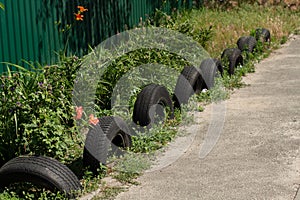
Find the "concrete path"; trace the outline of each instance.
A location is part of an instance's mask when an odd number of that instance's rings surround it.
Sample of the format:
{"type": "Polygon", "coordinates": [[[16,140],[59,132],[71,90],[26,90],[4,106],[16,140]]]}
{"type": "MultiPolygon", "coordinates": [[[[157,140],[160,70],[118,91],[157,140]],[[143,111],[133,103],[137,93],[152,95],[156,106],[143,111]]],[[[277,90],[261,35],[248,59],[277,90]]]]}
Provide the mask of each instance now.
{"type": "Polygon", "coordinates": [[[200,147],[204,140],[210,121],[211,105],[206,107],[205,111],[196,115],[197,124],[188,129],[196,135],[191,145],[180,158],[165,168],[146,173],[138,179],[141,185],[130,187],[129,191],[119,194],[116,200],[176,200],[194,200],[198,199],[217,200],[241,200],[260,199],[285,200],[300,199],[297,193],[300,182],[300,157],[299,153],[300,145],[300,36],[293,36],[289,42],[256,66],[256,72],[245,77],[245,81],[249,86],[235,91],[230,99],[226,101],[226,112],[224,128],[218,142],[208,156],[203,159],[199,158],[200,147]]]}

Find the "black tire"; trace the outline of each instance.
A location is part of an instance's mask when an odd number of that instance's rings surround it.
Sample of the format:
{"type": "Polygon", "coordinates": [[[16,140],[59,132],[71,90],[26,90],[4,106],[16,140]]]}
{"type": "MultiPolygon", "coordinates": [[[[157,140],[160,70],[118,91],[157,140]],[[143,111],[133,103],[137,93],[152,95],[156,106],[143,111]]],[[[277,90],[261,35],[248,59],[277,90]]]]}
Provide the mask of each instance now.
{"type": "Polygon", "coordinates": [[[219,74],[223,77],[224,70],[221,60],[215,58],[213,59],[214,61],[216,66],[217,66],[219,74]]]}
{"type": "Polygon", "coordinates": [[[86,137],[83,154],[83,165],[88,168],[96,175],[101,164],[105,165],[106,163],[110,141],[104,133],[99,123],[98,124],[91,126],[88,133],[86,137]]]}
{"type": "Polygon", "coordinates": [[[180,108],[182,104],[187,104],[189,99],[192,95],[196,93],[196,94],[200,92],[202,87],[203,87],[204,82],[202,77],[200,73],[195,67],[191,66],[186,66],[182,71],[179,77],[178,78],[175,88],[173,99],[175,108],[180,108]]]}
{"type": "Polygon", "coordinates": [[[224,63],[228,62],[229,63],[228,70],[229,75],[233,75],[235,71],[235,68],[239,65],[243,65],[243,59],[241,50],[237,48],[228,48],[224,50],[221,57],[222,57],[223,64],[224,63]]]}
{"type": "Polygon", "coordinates": [[[107,116],[106,116],[99,119],[100,122],[99,122],[102,129],[109,141],[111,141],[112,147],[112,153],[116,155],[120,155],[122,152],[121,150],[126,148],[131,147],[132,144],[131,135],[135,135],[134,134],[133,130],[128,127],[124,120],[119,117],[107,116]]]}
{"type": "Polygon", "coordinates": [[[246,51],[250,53],[252,53],[253,52],[255,48],[257,43],[256,38],[255,38],[252,36],[243,36],[238,39],[237,44],[238,48],[242,51],[246,51]]]}
{"type": "Polygon", "coordinates": [[[204,83],[202,89],[210,89],[213,87],[214,87],[215,78],[219,76],[220,74],[222,77],[223,73],[223,67],[220,60],[216,59],[209,58],[204,60],[203,60],[200,66],[201,74],[204,81],[204,83]]]}
{"type": "Polygon", "coordinates": [[[118,156],[124,153],[120,150],[131,146],[132,142],[131,141],[131,137],[134,133],[120,117],[105,116],[99,119],[99,123],[95,126],[91,128],[89,132],[85,143],[83,161],[85,166],[90,168],[89,169],[95,174],[99,173],[97,171],[99,168],[100,164],[106,165],[107,158],[109,154],[110,145],[112,149],[111,153],[118,156]]]}
{"type": "Polygon", "coordinates": [[[166,108],[168,108],[168,115],[169,119],[175,118],[174,117],[174,111],[171,98],[166,88],[162,86],[155,84],[151,84],[147,86],[140,92],[134,105],[133,115],[133,119],[134,123],[143,127],[147,126],[147,128],[151,128],[152,124],[156,124],[164,120],[166,116],[165,115],[166,108]]]}
{"type": "Polygon", "coordinates": [[[3,188],[11,184],[21,182],[28,182],[33,184],[37,186],[41,186],[48,189],[52,191],[60,191],[66,193],[69,198],[74,197],[74,191],[78,191],[82,188],[78,179],[74,173],[67,167],[61,163],[54,159],[48,157],[40,156],[23,156],[21,157],[17,157],[9,161],[1,167],[0,172],[0,187],[3,188]]]}
{"type": "Polygon", "coordinates": [[[255,31],[256,40],[259,40],[264,43],[264,42],[268,42],[270,44],[271,39],[271,35],[269,30],[264,28],[257,28],[255,31]]]}

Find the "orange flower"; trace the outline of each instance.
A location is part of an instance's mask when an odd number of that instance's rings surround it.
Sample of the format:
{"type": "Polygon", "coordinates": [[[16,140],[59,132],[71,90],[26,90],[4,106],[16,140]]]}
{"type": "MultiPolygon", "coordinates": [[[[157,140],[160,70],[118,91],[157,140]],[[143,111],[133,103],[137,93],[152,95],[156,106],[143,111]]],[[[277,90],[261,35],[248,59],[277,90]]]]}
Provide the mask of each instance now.
{"type": "Polygon", "coordinates": [[[99,119],[94,117],[94,115],[92,114],[90,114],[89,119],[89,123],[95,125],[97,125],[99,123],[99,119]]]}
{"type": "Polygon", "coordinates": [[[80,13],[74,13],[75,17],[76,20],[79,21],[83,21],[83,17],[85,17],[80,13]]]}
{"type": "Polygon", "coordinates": [[[76,113],[75,120],[78,120],[82,118],[83,110],[82,106],[78,107],[76,105],[76,113]]]}
{"type": "Polygon", "coordinates": [[[89,10],[82,6],[77,6],[79,10],[80,13],[87,11],[89,10]]]}

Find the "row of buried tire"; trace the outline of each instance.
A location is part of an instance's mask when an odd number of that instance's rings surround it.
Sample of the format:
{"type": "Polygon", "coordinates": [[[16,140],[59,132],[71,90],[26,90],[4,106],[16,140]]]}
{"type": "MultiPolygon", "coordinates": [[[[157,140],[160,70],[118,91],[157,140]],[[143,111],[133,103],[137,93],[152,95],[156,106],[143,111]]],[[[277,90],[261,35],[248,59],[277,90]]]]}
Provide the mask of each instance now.
{"type": "MultiPolygon", "coordinates": [[[[195,93],[199,93],[204,89],[211,89],[214,85],[215,77],[223,75],[225,69],[219,59],[208,58],[203,60],[199,68],[192,66],[185,67],[178,78],[173,97],[171,97],[165,87],[155,84],[148,85],[140,92],[134,105],[133,118],[133,122],[141,127],[145,127],[149,128],[153,125],[165,119],[166,110],[168,110],[168,118],[174,118],[174,108],[180,108],[182,104],[187,104],[190,97],[195,93]]],[[[64,192],[71,198],[75,197],[73,191],[81,190],[82,187],[78,178],[69,168],[56,160],[45,156],[22,156],[13,159],[2,166],[0,170],[0,187],[3,188],[17,182],[28,182],[39,185],[51,190],[64,192]]],[[[134,135],[134,131],[119,117],[106,116],[99,119],[99,123],[92,126],[87,135],[84,148],[83,157],[83,164],[88,167],[95,174],[97,174],[100,163],[105,165],[109,154],[121,155],[124,148],[131,146],[131,135],[134,135]]],[[[256,37],[248,36],[241,37],[237,42],[237,48],[229,48],[224,50],[220,60],[228,60],[228,65],[227,70],[229,75],[233,75],[236,69],[239,65],[243,65],[242,51],[252,53],[255,49],[258,40],[264,43],[270,42],[270,32],[264,28],[260,28],[256,30],[256,37]]]]}

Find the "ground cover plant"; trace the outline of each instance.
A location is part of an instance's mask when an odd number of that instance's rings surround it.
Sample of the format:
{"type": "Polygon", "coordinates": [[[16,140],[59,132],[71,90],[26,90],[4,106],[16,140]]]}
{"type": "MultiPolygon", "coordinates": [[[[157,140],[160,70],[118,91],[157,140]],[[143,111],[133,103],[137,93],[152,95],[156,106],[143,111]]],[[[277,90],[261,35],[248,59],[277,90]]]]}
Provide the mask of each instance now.
{"type": "MultiPolygon", "coordinates": [[[[62,56],[58,65],[42,67],[35,64],[29,63],[32,67],[32,71],[24,70],[17,66],[19,72],[9,72],[1,77],[0,90],[1,100],[0,121],[0,160],[1,164],[16,156],[27,154],[47,155],[67,164],[81,176],[84,189],[83,194],[99,187],[108,188],[105,192],[99,195],[99,200],[103,194],[106,198],[110,198],[108,194],[114,195],[121,190],[107,186],[101,180],[106,174],[104,173],[95,178],[87,171],[81,172],[80,160],[83,148],[83,142],[76,128],[75,109],[72,103],[72,93],[75,76],[83,58],[79,58],[75,56],[67,57],[62,56]]],[[[238,69],[232,77],[225,73],[222,79],[218,79],[214,89],[201,93],[196,97],[201,103],[198,110],[202,110],[205,104],[218,100],[228,98],[231,90],[244,86],[241,78],[248,73],[255,71],[254,64],[268,55],[270,51],[286,41],[289,34],[296,30],[300,20],[298,12],[293,12],[280,6],[274,7],[262,7],[257,5],[241,4],[241,7],[234,7],[229,10],[218,7],[207,8],[203,7],[170,15],[159,11],[150,19],[144,22],[141,26],[153,25],[172,29],[188,35],[198,42],[209,52],[212,57],[220,58],[222,51],[226,48],[236,46],[236,42],[240,36],[253,34],[254,30],[259,27],[264,27],[270,29],[272,35],[271,46],[259,46],[253,54],[245,54],[245,64],[238,69]],[[217,87],[224,84],[225,89],[217,87]],[[213,100],[212,96],[218,98],[213,100]]],[[[109,105],[111,92],[117,80],[123,76],[128,70],[145,63],[160,63],[180,70],[188,64],[185,60],[167,52],[143,49],[122,56],[109,67],[103,82],[99,86],[98,94],[99,116],[112,114],[109,105]]],[[[133,137],[133,147],[129,150],[133,153],[146,153],[150,155],[161,148],[176,137],[178,125],[185,113],[175,112],[175,120],[168,121],[165,125],[154,128],[148,136],[133,137]]],[[[121,182],[137,184],[134,180],[149,165],[142,159],[129,153],[123,163],[121,158],[111,159],[117,164],[105,167],[107,176],[110,174],[121,182]],[[144,163],[140,166],[130,165],[131,161],[144,163]],[[121,171],[124,167],[130,170],[121,171]]],[[[16,190],[12,187],[0,192],[0,199],[51,199],[64,198],[59,194],[52,194],[42,190],[38,193],[34,191],[28,192],[16,190]]]]}

